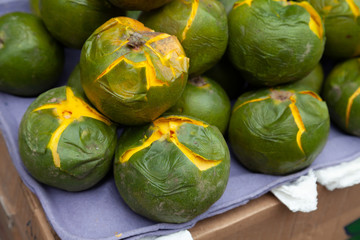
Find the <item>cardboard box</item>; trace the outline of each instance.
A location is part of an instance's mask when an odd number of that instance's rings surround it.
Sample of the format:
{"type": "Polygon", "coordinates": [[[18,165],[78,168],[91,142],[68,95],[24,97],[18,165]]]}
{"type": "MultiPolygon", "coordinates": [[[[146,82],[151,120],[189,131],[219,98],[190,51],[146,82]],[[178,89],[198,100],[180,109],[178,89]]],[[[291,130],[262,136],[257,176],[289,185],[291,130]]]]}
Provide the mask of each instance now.
{"type": "MultiPolygon", "coordinates": [[[[195,240],[249,239],[253,240],[260,239],[291,239],[295,240],[314,239],[324,239],[331,240],[348,239],[343,228],[360,217],[360,184],[353,187],[337,190],[331,192],[318,185],[319,197],[318,210],[308,213],[294,213],[289,210],[270,193],[251,201],[247,204],[224,213],[198,222],[190,231],[195,240]]],[[[55,240],[59,239],[47,220],[40,203],[36,197],[22,182],[9,156],[3,137],[0,132],[0,240],[24,239],[39,240],[55,240]]]]}

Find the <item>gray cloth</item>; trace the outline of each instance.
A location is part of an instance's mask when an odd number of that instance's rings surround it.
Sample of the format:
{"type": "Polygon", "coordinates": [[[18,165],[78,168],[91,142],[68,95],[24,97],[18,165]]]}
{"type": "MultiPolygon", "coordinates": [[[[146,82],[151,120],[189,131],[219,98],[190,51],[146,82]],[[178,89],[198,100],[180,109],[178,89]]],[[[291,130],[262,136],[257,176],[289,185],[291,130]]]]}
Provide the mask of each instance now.
{"type": "MultiPolygon", "coordinates": [[[[134,239],[148,235],[164,235],[184,229],[189,229],[199,220],[222,213],[231,209],[245,204],[250,200],[258,197],[268,192],[273,188],[282,184],[293,180],[307,173],[309,169],[284,177],[252,173],[243,168],[232,155],[230,177],[225,193],[208,211],[189,222],[182,224],[175,224],[157,223],[146,219],[132,212],[123,201],[118,193],[111,173],[102,181],[94,187],[88,190],[76,193],[63,191],[43,185],[32,178],[23,166],[19,154],[17,140],[18,126],[24,113],[34,98],[24,98],[12,96],[4,93],[0,93],[0,129],[4,136],[14,164],[19,174],[26,185],[39,199],[50,223],[60,238],[72,240],[91,239],[119,239],[115,235],[122,233],[121,238],[134,239]]],[[[319,169],[355,159],[360,156],[360,138],[349,136],[344,134],[333,127],[330,133],[329,139],[325,148],[312,165],[311,169],[319,169]]],[[[79,59],[79,51],[66,50],[66,64],[60,85],[64,83],[75,65],[79,59]]],[[[6,3],[0,1],[0,15],[12,11],[28,11],[28,3],[22,1],[6,3]]]]}

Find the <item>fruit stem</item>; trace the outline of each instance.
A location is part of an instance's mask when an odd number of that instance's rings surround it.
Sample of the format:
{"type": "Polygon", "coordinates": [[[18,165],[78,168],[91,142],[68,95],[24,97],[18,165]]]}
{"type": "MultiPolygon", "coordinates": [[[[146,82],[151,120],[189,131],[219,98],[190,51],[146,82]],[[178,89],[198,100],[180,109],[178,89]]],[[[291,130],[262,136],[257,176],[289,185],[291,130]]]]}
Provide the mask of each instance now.
{"type": "Polygon", "coordinates": [[[136,32],[131,34],[130,33],[129,42],[126,44],[132,48],[137,49],[145,44],[145,42],[142,38],[144,37],[139,33],[136,32]]]}
{"type": "Polygon", "coordinates": [[[189,80],[189,83],[195,86],[200,87],[206,85],[207,83],[205,79],[199,76],[198,77],[194,77],[189,80]]]}

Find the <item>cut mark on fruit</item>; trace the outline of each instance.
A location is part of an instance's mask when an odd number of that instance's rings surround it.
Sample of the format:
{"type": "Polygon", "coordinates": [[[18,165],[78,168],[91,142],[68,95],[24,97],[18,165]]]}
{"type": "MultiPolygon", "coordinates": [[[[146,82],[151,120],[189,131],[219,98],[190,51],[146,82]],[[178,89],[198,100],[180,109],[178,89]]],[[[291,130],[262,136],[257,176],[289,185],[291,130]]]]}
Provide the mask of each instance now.
{"type": "Polygon", "coordinates": [[[251,5],[253,1],[254,0],[243,0],[245,1],[237,2],[234,4],[233,9],[234,9],[242,5],[247,4],[250,8],[251,6],[251,5]]]}
{"type": "Polygon", "coordinates": [[[112,122],[103,116],[81,99],[75,96],[73,92],[70,87],[66,87],[66,99],[58,103],[52,104],[46,104],[37,108],[32,111],[37,112],[43,110],[49,109],[53,109],[53,113],[58,120],[60,124],[58,128],[53,133],[47,146],[51,150],[52,154],[55,167],[61,168],[60,159],[57,149],[60,138],[65,129],[74,121],[81,121],[85,117],[92,118],[101,121],[110,126],[112,122]]]}
{"type": "Polygon", "coordinates": [[[301,141],[302,134],[306,131],[305,127],[300,114],[299,110],[296,105],[296,99],[295,95],[294,95],[290,97],[291,103],[289,106],[290,109],[294,118],[294,120],[299,130],[298,130],[296,138],[297,143],[301,151],[304,153],[304,152],[301,141]]]}
{"type": "Polygon", "coordinates": [[[293,4],[298,5],[304,8],[310,15],[309,27],[312,32],[320,39],[323,39],[323,35],[324,31],[322,24],[321,18],[317,11],[310,5],[310,3],[309,3],[305,1],[301,2],[290,2],[290,4],[293,4]]]}
{"type": "Polygon", "coordinates": [[[245,105],[250,103],[263,101],[271,98],[270,97],[269,95],[268,97],[255,99],[249,100],[241,104],[240,105],[233,109],[233,113],[241,107],[245,105]]]}
{"type": "Polygon", "coordinates": [[[322,101],[321,97],[317,94],[315,92],[309,91],[301,91],[298,93],[303,94],[309,95],[315,98],[320,101],[322,101]]]}
{"type": "Polygon", "coordinates": [[[169,85],[169,83],[168,82],[164,82],[156,78],[156,72],[152,62],[149,54],[145,52],[144,53],[146,60],[141,62],[135,62],[128,59],[124,56],[122,56],[117,59],[112,63],[99,75],[95,81],[97,81],[112,70],[116,66],[123,61],[130,65],[131,65],[135,68],[145,68],[146,72],[147,85],[147,89],[148,91],[150,87],[156,86],[169,85]]]}
{"type": "Polygon", "coordinates": [[[347,129],[349,125],[351,109],[353,104],[354,99],[360,95],[360,86],[350,97],[348,101],[346,112],[346,127],[347,129]]]}
{"type": "Polygon", "coordinates": [[[346,0],[347,4],[349,5],[350,9],[353,14],[355,18],[359,17],[360,13],[359,7],[355,4],[354,0],[346,0]]]}
{"type": "Polygon", "coordinates": [[[175,144],[188,159],[201,171],[206,170],[219,164],[222,160],[210,160],[206,159],[199,155],[193,152],[181,143],[180,142],[177,137],[177,130],[182,124],[187,123],[194,124],[199,126],[208,127],[208,125],[200,121],[195,120],[184,117],[171,117],[169,118],[159,118],[153,122],[154,127],[154,131],[150,137],[144,141],[142,145],[128,150],[120,157],[120,163],[124,163],[128,161],[134,154],[150,146],[154,142],[158,140],[167,140],[175,144]]]}
{"type": "Polygon", "coordinates": [[[193,23],[194,20],[198,9],[199,1],[200,0],[193,0],[191,8],[191,12],[189,17],[187,21],[187,23],[184,29],[182,34],[182,38],[181,42],[185,40],[186,38],[187,33],[193,23]]]}

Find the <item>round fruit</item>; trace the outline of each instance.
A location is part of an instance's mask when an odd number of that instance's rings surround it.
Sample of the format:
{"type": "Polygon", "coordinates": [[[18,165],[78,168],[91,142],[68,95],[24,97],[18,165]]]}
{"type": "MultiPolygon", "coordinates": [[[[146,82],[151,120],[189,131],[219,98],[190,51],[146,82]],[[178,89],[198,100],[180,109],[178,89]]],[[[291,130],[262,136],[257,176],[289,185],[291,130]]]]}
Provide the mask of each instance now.
{"type": "Polygon", "coordinates": [[[176,103],[180,97],[186,85],[188,74],[188,60],[179,41],[173,36],[163,33],[155,32],[134,19],[123,17],[119,17],[110,20],[96,30],[86,42],[83,47],[80,59],[80,68],[82,85],[88,98],[100,112],[116,122],[127,125],[140,125],[155,119],[176,103]]]}
{"type": "Polygon", "coordinates": [[[230,164],[230,157],[227,145],[221,133],[217,128],[195,119],[173,115],[159,118],[149,125],[140,127],[127,129],[120,138],[118,147],[116,151],[114,166],[114,176],[119,193],[132,210],[139,214],[156,221],[175,223],[186,222],[204,212],[215,202],[220,198],[225,190],[229,176],[230,164]]]}
{"type": "Polygon", "coordinates": [[[13,12],[0,17],[0,91],[22,96],[35,96],[44,91],[48,90],[56,83],[63,68],[64,58],[63,48],[52,38],[39,18],[31,14],[18,12],[13,12]]]}
{"type": "Polygon", "coordinates": [[[108,1],[100,0],[40,0],[40,10],[41,16],[47,28],[55,38],[67,47],[80,49],[86,40],[92,33],[95,29],[111,18],[123,15],[123,11],[111,5],[108,1]]]}
{"type": "Polygon", "coordinates": [[[239,71],[232,65],[228,58],[224,56],[216,65],[203,74],[206,76],[217,82],[226,92],[230,99],[237,99],[241,94],[245,92],[248,84],[240,75],[239,71]]]}
{"type": "Polygon", "coordinates": [[[22,119],[19,130],[19,149],[22,160],[29,173],[36,179],[41,182],[51,186],[70,191],[79,191],[87,189],[93,186],[105,176],[111,167],[112,160],[116,145],[116,127],[106,118],[100,114],[87,103],[69,87],[58,87],[50,90],[42,94],[30,105],[22,119]]]}
{"type": "Polygon", "coordinates": [[[158,8],[171,1],[173,0],[150,0],[152,1],[146,0],[110,0],[111,3],[120,8],[128,10],[137,10],[148,11],[153,9],[158,8]]]}
{"type": "Polygon", "coordinates": [[[231,104],[229,99],[225,91],[221,87],[221,86],[214,81],[206,77],[196,77],[189,80],[185,89],[181,97],[174,106],[167,111],[169,113],[184,115],[197,118],[210,124],[217,127],[224,134],[227,128],[231,110],[231,104]]]}
{"type": "Polygon", "coordinates": [[[67,82],[67,86],[71,87],[71,88],[84,98],[86,98],[86,95],[81,84],[80,66],[78,63],[74,68],[69,77],[67,82]]]}
{"type": "Polygon", "coordinates": [[[325,50],[324,54],[336,58],[348,58],[360,55],[360,0],[330,0],[324,1],[312,0],[308,0],[319,13],[323,19],[325,29],[326,41],[325,50]]]}
{"type": "Polygon", "coordinates": [[[40,1],[41,0],[30,0],[30,8],[32,13],[39,17],[41,16],[40,11],[39,5],[40,1]]]}
{"type": "Polygon", "coordinates": [[[360,136],[360,57],[355,59],[351,59],[339,64],[331,71],[324,84],[323,95],[324,99],[328,105],[331,118],[338,126],[346,132],[353,135],[360,136]]]}
{"type": "Polygon", "coordinates": [[[174,35],[178,38],[184,48],[186,54],[190,59],[189,75],[194,76],[198,76],[216,64],[221,58],[226,50],[228,39],[228,30],[226,13],[222,4],[215,0],[175,0],[161,8],[141,15],[139,19],[147,26],[157,31],[164,32],[174,35]]]}
{"type": "Polygon", "coordinates": [[[303,90],[309,90],[314,92],[318,94],[320,94],[322,88],[324,77],[324,73],[321,64],[318,64],[312,72],[308,75],[302,79],[293,83],[292,83],[282,86],[283,87],[287,89],[295,89],[299,91],[303,90]]]}
{"type": "Polygon", "coordinates": [[[236,2],[233,8],[229,14],[229,43],[228,50],[229,56],[232,62],[241,72],[244,77],[250,84],[262,86],[273,86],[298,80],[304,77],[314,69],[322,56],[324,48],[325,40],[323,34],[323,26],[319,15],[308,2],[293,2],[270,0],[241,0],[236,2]]]}
{"type": "Polygon", "coordinates": [[[286,91],[279,89],[275,90],[271,89],[265,89],[257,91],[249,92],[242,95],[234,105],[229,127],[229,138],[231,146],[237,158],[244,166],[253,171],[269,174],[280,175],[288,174],[302,169],[308,167],[315,159],[322,150],[326,143],[329,132],[330,124],[328,110],[326,105],[315,92],[307,91],[286,91]]]}

